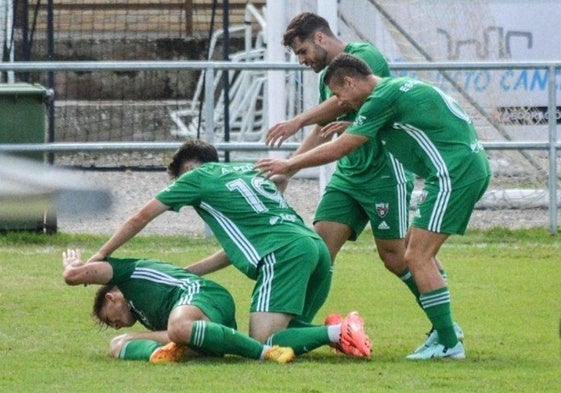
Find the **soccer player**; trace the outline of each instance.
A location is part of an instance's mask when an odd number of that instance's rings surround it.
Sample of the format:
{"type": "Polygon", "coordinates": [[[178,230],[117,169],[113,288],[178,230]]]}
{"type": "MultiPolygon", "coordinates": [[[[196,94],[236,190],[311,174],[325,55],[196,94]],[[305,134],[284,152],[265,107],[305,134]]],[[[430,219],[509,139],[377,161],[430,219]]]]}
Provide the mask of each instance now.
{"type": "MultiPolygon", "coordinates": [[[[413,174],[405,171],[400,163],[383,149],[379,139],[370,139],[353,151],[339,159],[335,170],[322,196],[315,213],[314,228],[327,244],[333,263],[344,242],[356,240],[369,221],[378,253],[386,268],[404,282],[419,303],[419,291],[404,259],[405,249],[404,238],[408,228],[410,199],[413,188],[413,174]]],[[[337,38],[324,18],[313,13],[305,12],[296,16],[289,22],[283,37],[283,44],[291,49],[301,63],[311,67],[315,72],[320,74],[319,81],[320,104],[286,121],[274,125],[267,133],[266,142],[271,145],[280,145],[302,127],[314,124],[312,131],[308,134],[294,155],[301,154],[329,141],[334,133],[339,134],[355,119],[356,113],[354,109],[340,105],[324,80],[326,67],[339,54],[346,53],[359,57],[367,63],[373,73],[381,77],[390,76],[389,65],[380,51],[371,44],[356,42],[347,43],[337,38]],[[329,123],[330,133],[324,137],[322,127],[329,123]]],[[[418,350],[430,345],[437,338],[434,329],[418,350]]],[[[455,323],[456,334],[463,340],[463,330],[455,323]]],[[[437,260],[441,274],[445,276],[444,269],[437,260]]]]}
{"type": "Polygon", "coordinates": [[[255,166],[268,176],[289,173],[307,167],[321,165],[339,159],[371,140],[377,140],[408,169],[424,179],[423,197],[417,207],[412,224],[406,236],[405,260],[420,293],[419,301],[437,334],[434,342],[409,355],[409,359],[455,358],[462,359],[466,356],[463,344],[459,341],[453,325],[449,288],[438,270],[437,253],[450,234],[463,234],[475,205],[487,188],[491,176],[488,160],[469,117],[455,101],[434,86],[409,78],[381,78],[373,74],[365,62],[350,54],[340,54],[330,63],[323,78],[341,104],[358,110],[355,122],[338,138],[302,154],[286,159],[260,159],[255,166]]]}
{"type": "MultiPolygon", "coordinates": [[[[116,337],[110,343],[109,354],[115,358],[127,360],[149,360],[155,363],[175,361],[198,356],[220,356],[232,354],[254,359],[269,360],[281,363],[293,361],[295,354],[293,348],[266,345],[236,330],[235,305],[231,294],[217,283],[193,274],[182,268],[151,259],[113,258],[100,262],[82,263],[78,250],[70,249],[63,253],[63,278],[68,285],[97,284],[102,285],[95,295],[93,314],[100,324],[117,329],[133,326],[137,321],[151,331],[127,333],[116,337]]],[[[323,339],[309,344],[308,351],[323,345],[340,345],[340,326],[318,326],[316,330],[324,330],[323,339]]]]}
{"type": "Polygon", "coordinates": [[[357,312],[349,313],[340,323],[341,337],[327,337],[333,333],[322,326],[311,325],[312,320],[327,298],[331,281],[331,260],[325,243],[314,231],[306,226],[298,215],[288,204],[273,182],[259,176],[251,163],[219,163],[216,149],[208,143],[197,140],[189,140],[175,153],[167,171],[175,182],[160,192],[126,220],[89,261],[102,261],[139,232],[151,221],[168,210],[177,211],[185,206],[192,206],[211,229],[223,249],[187,269],[200,276],[231,264],[256,282],[251,300],[250,325],[249,335],[259,341],[293,348],[297,354],[334,340],[339,342],[338,349],[351,356],[370,357],[370,341],[364,330],[364,322],[357,312]]]}
{"type": "Polygon", "coordinates": [[[63,253],[63,278],[68,285],[91,284],[102,284],[95,296],[93,314],[100,324],[117,329],[133,326],[137,321],[151,331],[118,336],[110,342],[110,355],[116,358],[128,360],[149,360],[154,363],[178,361],[185,357],[187,344],[192,351],[187,351],[189,356],[203,355],[218,356],[232,354],[254,359],[264,359],[284,363],[294,360],[294,351],[290,348],[265,345],[236,330],[235,309],[233,298],[225,288],[210,280],[201,278],[179,267],[149,259],[132,259],[110,258],[101,262],[82,263],[78,250],[70,249],[63,253]]]}

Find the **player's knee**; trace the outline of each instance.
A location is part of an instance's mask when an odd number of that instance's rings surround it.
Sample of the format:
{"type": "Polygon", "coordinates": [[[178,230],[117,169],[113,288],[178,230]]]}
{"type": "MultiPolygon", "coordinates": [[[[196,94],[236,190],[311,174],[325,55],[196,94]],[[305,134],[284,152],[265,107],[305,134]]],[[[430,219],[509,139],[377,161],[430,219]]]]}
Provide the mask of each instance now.
{"type": "Polygon", "coordinates": [[[178,343],[183,343],[188,344],[190,340],[192,330],[194,321],[190,320],[176,320],[168,322],[168,336],[171,341],[178,343]]]}
{"type": "Polygon", "coordinates": [[[407,268],[407,264],[405,259],[404,250],[400,248],[393,248],[395,249],[387,248],[385,249],[379,248],[378,253],[380,258],[384,264],[385,268],[389,271],[397,275],[401,275],[406,268],[407,268]]]}
{"type": "Polygon", "coordinates": [[[130,341],[130,338],[128,334],[122,334],[122,335],[115,337],[110,341],[109,348],[109,355],[114,358],[119,358],[120,353],[124,345],[129,341],[130,341]]]}

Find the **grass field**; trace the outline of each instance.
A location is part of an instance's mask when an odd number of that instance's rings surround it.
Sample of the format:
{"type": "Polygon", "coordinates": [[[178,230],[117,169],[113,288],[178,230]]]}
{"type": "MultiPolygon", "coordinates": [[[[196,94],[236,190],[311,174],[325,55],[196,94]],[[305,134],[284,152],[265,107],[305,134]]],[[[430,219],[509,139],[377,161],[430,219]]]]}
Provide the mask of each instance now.
{"type": "MultiPolygon", "coordinates": [[[[561,240],[541,229],[518,231],[496,229],[452,238],[439,254],[447,269],[455,316],[465,331],[468,357],[465,361],[410,362],[404,357],[420,343],[429,327],[427,321],[403,284],[383,268],[374,251],[369,232],[356,242],[347,244],[338,259],[332,293],[317,318],[319,324],[328,312],[347,312],[356,308],[365,317],[367,330],[373,342],[373,358],[369,361],[348,358],[321,348],[286,365],[264,363],[238,358],[208,359],[168,365],[118,361],[107,357],[108,342],[117,332],[110,330],[99,330],[89,316],[95,287],[68,287],[62,282],[60,254],[68,247],[79,247],[87,257],[107,238],[80,235],[41,235],[11,234],[0,237],[0,392],[338,392],[559,392],[561,388],[561,348],[560,341],[561,293],[561,240]]],[[[177,237],[140,237],[128,242],[115,256],[152,256],[183,266],[217,249],[215,242],[202,239],[188,240],[177,237]]],[[[238,323],[247,332],[248,306],[252,282],[231,268],[210,276],[231,289],[238,304],[238,323]]]]}

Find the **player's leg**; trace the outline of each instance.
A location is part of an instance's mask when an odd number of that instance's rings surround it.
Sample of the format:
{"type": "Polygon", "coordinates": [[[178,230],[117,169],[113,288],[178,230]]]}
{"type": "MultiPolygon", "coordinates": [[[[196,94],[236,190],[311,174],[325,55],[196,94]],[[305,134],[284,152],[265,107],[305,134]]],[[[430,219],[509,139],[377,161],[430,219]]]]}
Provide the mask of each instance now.
{"type": "Polygon", "coordinates": [[[253,359],[266,359],[284,363],[290,361],[294,358],[294,351],[289,348],[271,348],[229,326],[210,321],[208,317],[195,305],[181,305],[174,308],[170,316],[168,326],[168,334],[173,343],[167,346],[173,350],[179,345],[186,345],[203,355],[214,356],[222,356],[226,354],[231,354],[253,359]]]}
{"type": "Polygon", "coordinates": [[[154,340],[136,338],[130,334],[124,334],[113,338],[110,343],[109,348],[109,355],[115,358],[125,360],[144,360],[148,361],[153,352],[164,344],[154,340]]]}
{"type": "Polygon", "coordinates": [[[334,188],[328,185],[319,203],[315,213],[314,222],[314,229],[322,238],[325,242],[329,250],[333,263],[335,260],[336,256],[344,244],[348,240],[355,240],[364,229],[368,221],[368,217],[362,208],[351,194],[334,188]]]}
{"type": "MultiPolygon", "coordinates": [[[[112,357],[123,360],[151,360],[152,355],[169,342],[167,331],[146,331],[142,332],[136,332],[123,334],[112,339],[110,343],[109,353],[112,357]]],[[[190,350],[182,349],[173,355],[178,359],[197,357],[198,354],[190,350]]]]}
{"type": "Polygon", "coordinates": [[[250,312],[250,336],[262,342],[266,341],[268,337],[277,332],[288,327],[289,323],[295,316],[299,317],[303,315],[310,278],[318,266],[319,254],[314,238],[301,238],[265,256],[260,263],[260,268],[251,299],[250,312]]]}
{"type": "Polygon", "coordinates": [[[426,360],[440,357],[465,358],[465,350],[456,333],[453,320],[449,290],[440,273],[436,262],[435,255],[449,235],[412,227],[405,258],[421,293],[419,299],[422,307],[437,334],[438,341],[433,344],[406,357],[413,360],[426,360]]]}
{"type": "Polygon", "coordinates": [[[461,358],[465,357],[465,352],[461,343],[458,343],[458,335],[453,322],[450,303],[450,295],[447,284],[439,270],[439,262],[436,256],[441,246],[446,240],[450,234],[463,234],[466,228],[475,204],[483,193],[488,183],[488,179],[481,179],[481,181],[446,192],[439,189],[437,185],[425,185],[425,198],[418,206],[414,221],[407,240],[406,260],[421,294],[419,299],[437,334],[438,340],[436,344],[413,354],[408,357],[412,359],[424,359],[432,357],[442,357],[449,356],[448,349],[459,348],[457,357],[461,358]]]}
{"type": "Polygon", "coordinates": [[[345,353],[354,356],[369,356],[369,341],[363,329],[363,322],[357,324],[357,317],[349,316],[341,323],[336,326],[314,326],[310,322],[324,303],[328,293],[331,280],[331,262],[329,252],[323,241],[312,238],[302,238],[264,258],[263,264],[254,293],[250,318],[250,334],[273,345],[289,346],[298,354],[305,353],[321,346],[344,341],[348,349],[345,353]],[[353,347],[361,350],[352,352],[353,347]],[[264,289],[262,283],[268,283],[264,289]],[[293,268],[297,265],[298,269],[293,268]]]}
{"type": "Polygon", "coordinates": [[[354,233],[351,227],[342,223],[331,221],[318,221],[313,224],[314,229],[322,238],[325,242],[329,250],[331,260],[334,262],[338,253],[344,244],[354,233]]]}

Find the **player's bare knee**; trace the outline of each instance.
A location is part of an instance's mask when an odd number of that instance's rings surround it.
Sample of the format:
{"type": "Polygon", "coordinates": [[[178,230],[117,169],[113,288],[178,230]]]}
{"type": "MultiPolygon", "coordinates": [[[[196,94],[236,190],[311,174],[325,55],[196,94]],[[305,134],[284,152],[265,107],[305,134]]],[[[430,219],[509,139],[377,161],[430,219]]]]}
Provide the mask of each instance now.
{"type": "Polygon", "coordinates": [[[128,334],[123,334],[113,338],[110,342],[109,347],[109,355],[114,358],[119,358],[119,355],[124,345],[129,341],[130,341],[130,338],[128,334]]]}
{"type": "Polygon", "coordinates": [[[171,341],[178,343],[189,343],[193,324],[193,320],[187,320],[183,321],[179,320],[170,320],[168,324],[168,336],[171,341]]]}

